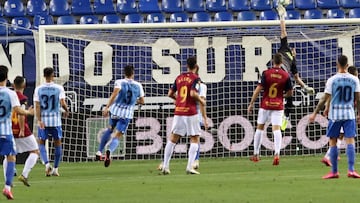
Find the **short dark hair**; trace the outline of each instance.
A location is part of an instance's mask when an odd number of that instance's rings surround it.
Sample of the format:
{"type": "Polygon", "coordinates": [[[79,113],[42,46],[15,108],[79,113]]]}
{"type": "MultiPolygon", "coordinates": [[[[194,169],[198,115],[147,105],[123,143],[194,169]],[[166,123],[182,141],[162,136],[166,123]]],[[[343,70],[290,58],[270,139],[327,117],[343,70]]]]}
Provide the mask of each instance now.
{"type": "Polygon", "coordinates": [[[340,55],[338,59],[338,63],[341,67],[345,68],[345,67],[348,63],[348,58],[344,55],[340,55]]]}
{"type": "Polygon", "coordinates": [[[273,61],[274,65],[280,65],[282,63],[283,59],[281,54],[279,53],[277,53],[273,55],[273,61]]]}
{"type": "Polygon", "coordinates": [[[25,78],[21,76],[16,76],[16,77],[13,82],[15,88],[21,88],[25,81],[25,78]]]}
{"type": "Polygon", "coordinates": [[[189,57],[187,60],[187,66],[188,66],[190,70],[194,70],[196,67],[197,61],[195,56],[191,56],[193,57],[189,57]]]}
{"type": "Polygon", "coordinates": [[[46,69],[45,67],[43,71],[44,77],[46,77],[47,78],[52,76],[54,73],[54,69],[51,67],[46,67],[46,69]]]}
{"type": "Polygon", "coordinates": [[[124,73],[126,77],[131,77],[134,73],[134,67],[132,65],[128,65],[124,67],[124,73]]]}
{"type": "Polygon", "coordinates": [[[0,66],[0,82],[1,82],[5,81],[8,77],[8,70],[7,66],[1,65],[0,66]]]}
{"type": "Polygon", "coordinates": [[[357,76],[355,75],[358,70],[357,69],[355,66],[349,66],[348,68],[348,72],[351,74],[357,76]]]}

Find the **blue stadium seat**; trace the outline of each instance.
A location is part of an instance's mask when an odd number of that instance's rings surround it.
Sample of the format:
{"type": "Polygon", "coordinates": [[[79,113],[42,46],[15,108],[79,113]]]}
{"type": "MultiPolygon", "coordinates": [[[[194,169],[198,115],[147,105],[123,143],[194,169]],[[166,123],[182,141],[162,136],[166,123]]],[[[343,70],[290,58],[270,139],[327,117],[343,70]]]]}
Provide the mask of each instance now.
{"type": "Polygon", "coordinates": [[[182,12],[183,12],[183,9],[181,0],[162,0],[162,11],[169,13],[182,12]]]}
{"type": "Polygon", "coordinates": [[[99,24],[99,21],[97,16],[93,15],[84,15],[86,16],[81,16],[79,23],[82,24],[99,24]]]}
{"type": "Polygon", "coordinates": [[[114,14],[115,12],[114,5],[112,0],[94,0],[93,8],[94,10],[94,14],[114,14]]]}
{"type": "Polygon", "coordinates": [[[32,16],[39,15],[43,15],[48,14],[47,6],[44,0],[28,0],[27,5],[26,12],[27,10],[27,15],[32,16]]]}
{"type": "Polygon", "coordinates": [[[8,25],[7,25],[8,23],[6,19],[4,18],[0,18],[0,34],[1,36],[8,35],[8,25]]]}
{"type": "Polygon", "coordinates": [[[119,12],[121,14],[125,14],[136,13],[138,12],[137,5],[135,0],[118,0],[117,3],[117,12],[119,12]]]}
{"type": "Polygon", "coordinates": [[[338,0],[317,0],[317,7],[321,9],[330,9],[339,8],[338,0]]]}
{"type": "Polygon", "coordinates": [[[40,25],[50,25],[54,24],[53,19],[54,18],[50,15],[45,14],[41,15],[35,15],[33,19],[33,28],[37,30],[38,29],[40,25]]]}
{"type": "Polygon", "coordinates": [[[11,25],[10,29],[11,33],[15,35],[28,35],[32,34],[31,27],[31,23],[29,19],[25,17],[14,17],[11,22],[12,27],[11,25]]]}
{"type": "Polygon", "coordinates": [[[349,12],[349,18],[360,18],[360,8],[352,8],[354,9],[350,9],[349,12]]]}
{"type": "Polygon", "coordinates": [[[109,15],[104,15],[102,19],[102,24],[117,24],[121,23],[121,19],[118,15],[114,14],[107,14],[109,15]]]}
{"type": "Polygon", "coordinates": [[[237,18],[238,21],[249,21],[256,20],[256,14],[254,12],[250,11],[242,11],[238,13],[237,18]]]}
{"type": "Polygon", "coordinates": [[[272,8],[272,6],[270,0],[251,0],[251,4],[250,4],[252,9],[255,10],[260,11],[267,10],[271,10],[272,8]]]}
{"type": "Polygon", "coordinates": [[[261,11],[260,14],[260,20],[278,20],[279,18],[277,12],[276,12],[272,10],[267,10],[265,11],[261,11]]]}
{"type": "Polygon", "coordinates": [[[337,18],[345,18],[345,12],[343,10],[339,9],[329,9],[327,12],[327,18],[332,18],[330,19],[337,18]]]}
{"type": "Polygon", "coordinates": [[[5,1],[4,6],[4,15],[10,17],[25,16],[25,9],[22,0],[7,0],[9,1],[5,1]]]}
{"type": "Polygon", "coordinates": [[[304,13],[304,19],[322,19],[323,17],[322,11],[317,9],[309,9],[311,10],[306,10],[304,13]]]}
{"type": "Polygon", "coordinates": [[[295,20],[301,19],[301,15],[299,11],[295,10],[288,10],[286,13],[285,19],[286,17],[286,19],[295,20]]]}
{"type": "Polygon", "coordinates": [[[209,22],[211,21],[211,17],[209,13],[205,12],[196,12],[198,13],[194,13],[192,17],[192,22],[209,22]]]}
{"type": "Polygon", "coordinates": [[[71,16],[59,16],[57,20],[57,24],[77,24],[75,17],[71,16]]]}
{"type": "Polygon", "coordinates": [[[315,0],[294,0],[295,2],[295,8],[297,8],[301,10],[314,9],[316,8],[316,4],[315,0]]]}
{"type": "MultiPolygon", "coordinates": [[[[294,0],[292,0],[290,4],[287,6],[286,5],[286,10],[293,10],[294,8],[294,0]]],[[[276,9],[278,5],[278,0],[274,0],[273,3],[273,8],[275,8],[276,9]]]]}
{"type": "Polygon", "coordinates": [[[188,12],[200,12],[205,11],[205,7],[204,2],[203,0],[184,0],[184,10],[188,12]]]}
{"type": "Polygon", "coordinates": [[[344,8],[356,8],[360,7],[360,1],[356,0],[339,0],[339,5],[344,8]]]}
{"type": "Polygon", "coordinates": [[[71,13],[74,15],[82,15],[93,14],[93,11],[91,5],[90,0],[73,0],[71,6],[71,13]]]}
{"type": "Polygon", "coordinates": [[[155,13],[160,12],[160,9],[158,4],[158,0],[139,0],[139,12],[142,13],[155,13]]]}
{"type": "Polygon", "coordinates": [[[130,14],[127,14],[125,17],[125,18],[124,22],[127,23],[144,23],[144,19],[142,15],[138,13],[134,13],[130,14]]]}
{"type": "Polygon", "coordinates": [[[55,16],[61,16],[70,15],[70,8],[69,4],[67,0],[51,0],[49,4],[49,11],[50,15],[55,16]]]}
{"type": "Polygon", "coordinates": [[[241,0],[229,0],[228,2],[228,6],[229,10],[234,11],[241,11],[250,10],[250,2],[247,0],[239,1],[241,0]]]}
{"type": "Polygon", "coordinates": [[[174,13],[170,15],[170,22],[189,22],[189,19],[187,14],[183,12],[179,13],[174,13]]]}
{"type": "Polygon", "coordinates": [[[231,12],[223,11],[224,12],[219,12],[215,13],[214,17],[214,21],[233,21],[233,14],[231,12]]]}
{"type": "Polygon", "coordinates": [[[206,0],[206,7],[208,11],[213,12],[218,12],[225,11],[227,10],[226,5],[226,4],[225,0],[206,0]]]}
{"type": "Polygon", "coordinates": [[[165,22],[165,18],[163,14],[161,13],[150,13],[152,14],[148,14],[147,19],[147,23],[163,23],[165,22]]]}

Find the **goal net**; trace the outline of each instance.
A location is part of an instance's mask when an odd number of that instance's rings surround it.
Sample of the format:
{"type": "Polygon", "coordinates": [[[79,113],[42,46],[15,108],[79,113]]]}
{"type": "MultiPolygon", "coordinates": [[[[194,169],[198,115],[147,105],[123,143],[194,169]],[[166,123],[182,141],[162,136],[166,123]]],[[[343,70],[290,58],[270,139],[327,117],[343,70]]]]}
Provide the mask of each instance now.
{"type": "MultiPolygon", "coordinates": [[[[253,146],[252,142],[255,129],[259,99],[253,115],[248,115],[247,110],[248,104],[262,72],[271,66],[271,58],[280,46],[280,32],[279,21],[255,21],[250,22],[175,23],[157,24],[78,25],[41,26],[39,32],[39,54],[38,82],[40,82],[42,69],[48,65],[56,70],[56,83],[62,84],[67,92],[67,100],[72,111],[70,117],[63,120],[64,140],[64,161],[85,161],[93,158],[97,149],[101,133],[107,125],[107,118],[101,117],[101,111],[113,90],[114,81],[123,77],[123,67],[129,63],[135,66],[135,79],[143,84],[145,92],[145,105],[136,109],[134,117],[118,150],[114,155],[128,159],[162,159],[163,148],[170,133],[174,106],[172,100],[166,97],[169,88],[178,74],[186,70],[186,58],[196,55],[200,69],[200,76],[207,86],[207,109],[210,127],[209,131],[201,133],[201,157],[231,157],[252,155],[253,146]]],[[[327,119],[319,114],[314,124],[308,124],[308,116],[313,110],[324,89],[326,79],[336,72],[336,59],[341,54],[347,55],[350,63],[359,66],[360,48],[359,22],[353,19],[315,20],[287,21],[287,29],[290,46],[295,48],[297,53],[296,58],[300,75],[306,84],[315,88],[317,94],[313,96],[305,94],[299,86],[295,86],[295,107],[291,115],[291,121],[283,135],[283,144],[281,153],[285,155],[312,154],[324,153],[327,148],[327,140],[325,136],[327,119]]],[[[267,125],[261,150],[262,156],[273,154],[273,140],[270,127],[267,125]]],[[[187,157],[188,140],[184,138],[176,145],[174,157],[187,157]]]]}

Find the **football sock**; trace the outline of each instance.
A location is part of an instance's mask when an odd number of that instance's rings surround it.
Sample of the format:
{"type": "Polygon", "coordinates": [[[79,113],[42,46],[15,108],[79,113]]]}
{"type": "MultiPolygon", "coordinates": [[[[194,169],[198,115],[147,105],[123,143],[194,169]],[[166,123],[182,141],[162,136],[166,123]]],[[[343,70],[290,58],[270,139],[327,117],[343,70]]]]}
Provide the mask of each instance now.
{"type": "Polygon", "coordinates": [[[337,173],[338,171],[337,165],[338,163],[338,151],[337,146],[334,146],[330,147],[330,159],[332,166],[332,171],[333,173],[337,173]]]}
{"type": "Polygon", "coordinates": [[[45,164],[49,163],[47,153],[45,147],[45,145],[43,144],[39,144],[40,155],[42,160],[43,160],[44,164],[45,164]]]}
{"type": "Polygon", "coordinates": [[[3,171],[5,180],[6,180],[6,176],[7,164],[7,159],[8,158],[4,157],[3,162],[3,171]]]}
{"type": "Polygon", "coordinates": [[[190,146],[188,155],[188,159],[187,170],[188,170],[192,169],[192,165],[195,159],[196,155],[196,153],[199,147],[198,143],[191,143],[190,146]]]}
{"type": "Polygon", "coordinates": [[[199,160],[200,152],[200,143],[197,145],[199,145],[198,148],[196,155],[195,160],[199,160]]]}
{"type": "Polygon", "coordinates": [[[275,155],[280,155],[280,151],[282,143],[282,135],[280,130],[276,130],[273,132],[274,136],[274,141],[275,155]]]}
{"type": "Polygon", "coordinates": [[[59,164],[61,160],[62,154],[62,147],[60,146],[55,146],[55,154],[54,167],[57,168],[58,168],[59,164]]]}
{"type": "Polygon", "coordinates": [[[11,186],[13,181],[14,174],[15,162],[9,162],[8,160],[7,164],[6,173],[6,178],[5,183],[7,186],[11,186]]]}
{"type": "Polygon", "coordinates": [[[350,171],[354,171],[355,169],[354,170],[355,156],[355,149],[354,144],[348,144],[347,147],[346,152],[348,160],[348,170],[350,171]]]}
{"type": "Polygon", "coordinates": [[[99,146],[98,151],[103,152],[105,146],[108,141],[110,140],[112,131],[111,129],[107,129],[103,134],[103,137],[102,135],[101,140],[99,146]]]}
{"type": "Polygon", "coordinates": [[[164,154],[164,160],[163,164],[164,162],[163,166],[165,167],[162,167],[167,169],[169,168],[169,164],[174,148],[176,144],[171,142],[172,141],[168,141],[165,147],[164,154]]]}
{"type": "Polygon", "coordinates": [[[260,150],[262,141],[262,138],[263,130],[257,129],[256,130],[254,137],[254,155],[259,155],[260,150]]]}
{"type": "Polygon", "coordinates": [[[109,149],[112,154],[118,146],[120,141],[119,142],[119,138],[115,137],[113,137],[110,144],[109,145],[109,149]]]}
{"type": "Polygon", "coordinates": [[[38,154],[36,153],[30,153],[27,159],[26,160],[22,174],[25,178],[28,178],[29,173],[33,167],[34,167],[36,163],[38,158],[38,154]]]}

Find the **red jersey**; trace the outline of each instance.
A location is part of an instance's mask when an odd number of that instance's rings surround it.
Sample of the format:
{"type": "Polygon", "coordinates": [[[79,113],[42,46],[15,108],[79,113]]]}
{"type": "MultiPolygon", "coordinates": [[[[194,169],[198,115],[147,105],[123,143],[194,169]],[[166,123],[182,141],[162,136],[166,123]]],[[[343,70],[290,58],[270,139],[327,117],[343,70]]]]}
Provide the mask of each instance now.
{"type": "Polygon", "coordinates": [[[283,97],[284,91],[286,92],[292,89],[292,85],[291,80],[288,73],[279,67],[274,67],[272,68],[267,70],[263,72],[260,85],[262,86],[264,90],[263,95],[261,102],[261,108],[268,110],[282,110],[284,109],[283,105],[283,97]]]}
{"type": "MultiPolygon", "coordinates": [[[[13,112],[12,115],[12,126],[13,134],[15,138],[19,138],[20,127],[19,124],[18,114],[15,112],[13,112]]],[[[25,95],[20,92],[16,91],[18,97],[22,108],[25,107],[27,107],[27,103],[28,99],[25,95]]],[[[26,116],[25,115],[24,133],[25,137],[32,135],[32,133],[30,129],[28,124],[28,120],[26,116]]]]}
{"type": "Polygon", "coordinates": [[[197,91],[196,89],[196,85],[197,85],[200,79],[195,73],[187,72],[188,73],[183,73],[178,76],[175,81],[172,87],[172,91],[177,92],[176,100],[175,115],[189,116],[196,115],[197,113],[197,104],[195,100],[190,96],[190,91],[193,90],[197,91]]]}

